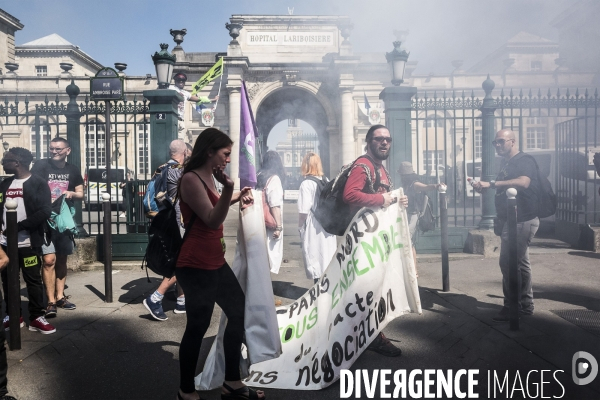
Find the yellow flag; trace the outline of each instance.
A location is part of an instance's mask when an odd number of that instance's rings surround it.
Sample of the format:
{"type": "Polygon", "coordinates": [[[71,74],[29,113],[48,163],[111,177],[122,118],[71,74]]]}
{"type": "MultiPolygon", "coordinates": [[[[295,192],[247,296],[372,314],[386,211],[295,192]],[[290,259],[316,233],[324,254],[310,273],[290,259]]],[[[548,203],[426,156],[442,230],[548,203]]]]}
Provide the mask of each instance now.
{"type": "Polygon", "coordinates": [[[223,58],[221,57],[212,68],[199,79],[192,87],[192,95],[194,95],[210,82],[223,74],[223,58]]]}

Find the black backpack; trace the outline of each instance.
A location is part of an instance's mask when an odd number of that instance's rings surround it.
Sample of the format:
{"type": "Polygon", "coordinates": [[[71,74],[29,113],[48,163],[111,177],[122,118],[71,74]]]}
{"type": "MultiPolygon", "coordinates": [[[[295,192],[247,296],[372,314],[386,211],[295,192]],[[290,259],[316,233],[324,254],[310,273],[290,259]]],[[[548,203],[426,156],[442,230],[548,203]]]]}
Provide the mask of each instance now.
{"type": "Polygon", "coordinates": [[[313,176],[307,176],[306,175],[305,180],[310,180],[316,183],[317,186],[314,198],[313,207],[311,208],[315,209],[318,206],[321,193],[329,181],[324,175],[321,180],[313,176]]]}
{"type": "Polygon", "coordinates": [[[428,195],[422,192],[419,192],[417,197],[418,205],[418,227],[420,231],[424,233],[435,229],[435,218],[432,209],[430,200],[428,195]]]}
{"type": "Polygon", "coordinates": [[[532,158],[536,166],[540,190],[536,193],[538,197],[538,218],[544,218],[549,217],[555,214],[556,212],[558,200],[556,195],[553,191],[551,183],[548,178],[542,175],[539,167],[534,157],[522,152],[512,158],[527,156],[532,158]]]}
{"type": "Polygon", "coordinates": [[[195,213],[192,218],[182,239],[177,220],[175,207],[169,202],[164,202],[164,208],[158,212],[152,221],[149,231],[150,238],[142,264],[142,270],[145,264],[146,268],[161,276],[170,278],[174,275],[177,259],[182,245],[196,218],[195,213]]]}
{"type": "MultiPolygon", "coordinates": [[[[360,157],[351,164],[344,166],[341,171],[334,180],[327,182],[322,189],[318,203],[313,212],[314,216],[326,232],[339,236],[343,235],[346,229],[354,216],[349,205],[343,201],[343,195],[345,186],[353,166],[362,158],[367,158],[375,165],[372,159],[369,156],[365,155],[360,157]]],[[[381,184],[379,168],[375,168],[376,179],[373,188],[375,193],[381,184]]],[[[366,185],[369,185],[370,179],[370,172],[368,178],[366,185]]]]}

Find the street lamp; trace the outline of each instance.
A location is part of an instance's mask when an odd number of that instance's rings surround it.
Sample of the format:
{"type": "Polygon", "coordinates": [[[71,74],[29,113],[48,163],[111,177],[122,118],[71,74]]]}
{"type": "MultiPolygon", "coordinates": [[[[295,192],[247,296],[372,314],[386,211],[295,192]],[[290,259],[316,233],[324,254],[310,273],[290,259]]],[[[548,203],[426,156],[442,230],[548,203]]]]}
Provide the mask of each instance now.
{"type": "Polygon", "coordinates": [[[393,41],[394,48],[393,52],[386,53],[386,57],[387,61],[391,66],[392,72],[392,85],[398,86],[404,81],[404,77],[405,69],[409,54],[406,50],[400,50],[401,45],[401,41],[393,41]]]}
{"type": "Polygon", "coordinates": [[[9,147],[9,143],[5,141],[2,144],[5,154],[8,151],[9,147]]]}
{"type": "Polygon", "coordinates": [[[158,89],[168,89],[171,79],[172,72],[174,64],[176,60],[176,56],[168,52],[168,44],[160,43],[161,50],[160,52],[156,52],[152,57],[155,67],[157,76],[158,84],[158,89]]]}

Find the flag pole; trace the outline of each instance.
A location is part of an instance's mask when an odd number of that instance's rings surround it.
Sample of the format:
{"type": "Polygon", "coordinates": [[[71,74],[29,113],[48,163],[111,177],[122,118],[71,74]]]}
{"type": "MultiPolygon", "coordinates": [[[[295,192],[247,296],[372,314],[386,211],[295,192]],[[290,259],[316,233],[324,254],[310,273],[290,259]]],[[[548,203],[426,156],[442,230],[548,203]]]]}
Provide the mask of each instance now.
{"type": "MultiPolygon", "coordinates": [[[[219,87],[217,96],[220,97],[220,91],[221,91],[223,75],[225,74],[225,60],[223,60],[223,72],[220,77],[219,87]]],[[[213,108],[213,112],[216,111],[219,99],[216,100],[215,105],[213,108]]],[[[221,58],[223,58],[222,56],[221,58]]]]}

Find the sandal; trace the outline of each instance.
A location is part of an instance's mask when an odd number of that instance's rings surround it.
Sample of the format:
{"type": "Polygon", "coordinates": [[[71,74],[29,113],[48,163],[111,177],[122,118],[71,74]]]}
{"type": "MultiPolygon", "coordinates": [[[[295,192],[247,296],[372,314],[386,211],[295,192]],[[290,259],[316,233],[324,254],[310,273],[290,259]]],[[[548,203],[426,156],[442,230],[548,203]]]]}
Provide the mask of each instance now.
{"type": "Polygon", "coordinates": [[[234,389],[228,385],[224,381],[222,387],[226,389],[230,393],[221,393],[221,399],[224,400],[265,400],[266,396],[262,397],[258,397],[258,393],[254,390],[248,386],[244,386],[238,389],[234,389]]]}
{"type": "MultiPolygon", "coordinates": [[[[177,393],[177,400],[184,400],[184,399],[181,395],[179,391],[177,393]]],[[[198,399],[199,400],[205,400],[200,397],[198,399]]]]}

